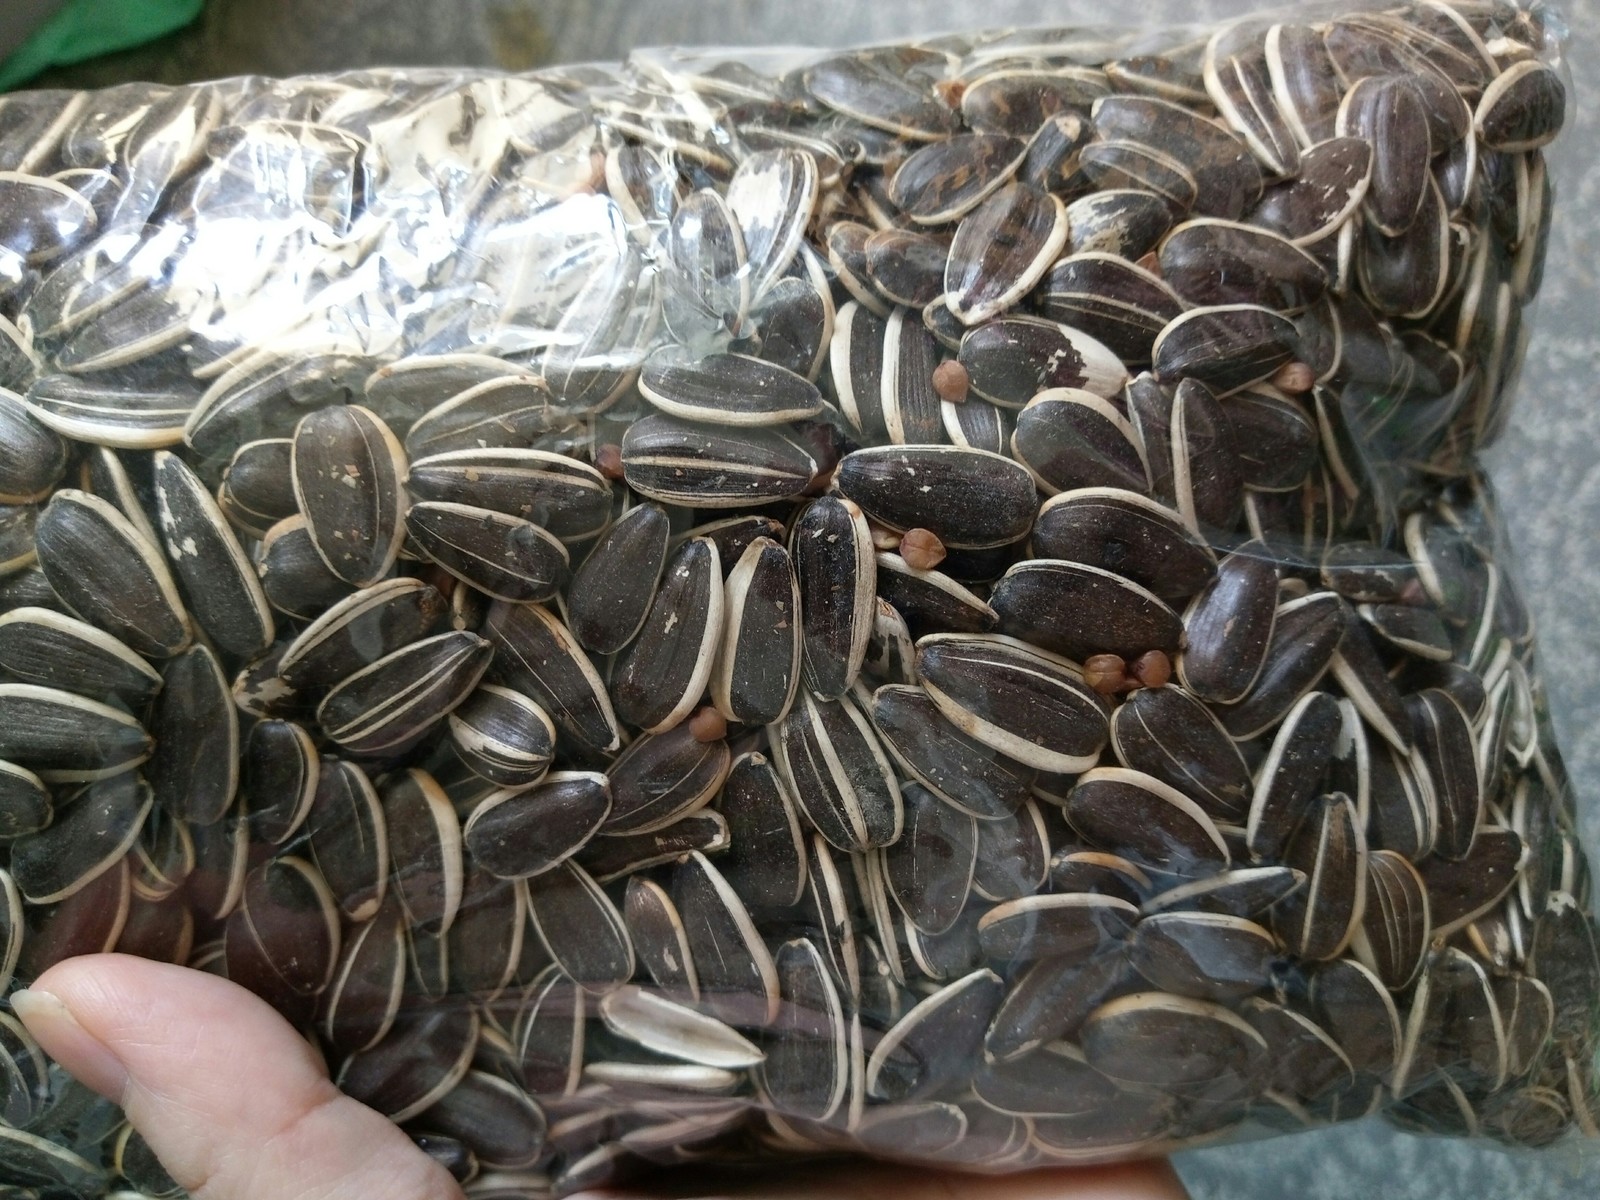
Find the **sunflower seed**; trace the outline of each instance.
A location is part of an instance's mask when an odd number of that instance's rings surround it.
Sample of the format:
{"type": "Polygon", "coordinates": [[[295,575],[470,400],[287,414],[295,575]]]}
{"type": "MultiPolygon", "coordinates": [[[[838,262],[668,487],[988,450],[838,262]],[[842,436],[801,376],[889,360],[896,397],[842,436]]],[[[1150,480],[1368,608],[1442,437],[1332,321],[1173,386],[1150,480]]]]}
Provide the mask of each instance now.
{"type": "Polygon", "coordinates": [[[756,1070],[763,1095],[781,1112],[814,1121],[826,1121],[835,1114],[844,1099],[849,1073],[845,1011],[822,955],[811,941],[802,938],[783,943],[774,957],[780,1003],[778,1015],[772,1027],[764,1061],[756,1070]]]}
{"type": "Polygon", "coordinates": [[[968,1076],[978,1062],[983,1036],[1004,994],[1004,984],[994,972],[983,968],[945,986],[909,1010],[878,1042],[866,1066],[866,1089],[874,1096],[894,1102],[904,1102],[935,1095],[968,1076]]]}
{"type": "Polygon", "coordinates": [[[1336,751],[1342,720],[1338,704],[1326,693],[1310,692],[1297,701],[1280,724],[1257,774],[1245,835],[1253,858],[1260,861],[1278,858],[1301,825],[1318,793],[1336,751]]]}
{"type": "Polygon", "coordinates": [[[777,542],[763,538],[751,543],[735,565],[725,584],[724,625],[709,684],[712,701],[728,720],[750,725],[765,725],[781,720],[791,705],[800,679],[801,634],[799,610],[800,588],[791,570],[789,554],[777,542]]]}
{"type": "Polygon", "coordinates": [[[805,447],[774,430],[756,428],[724,432],[715,427],[696,425],[661,414],[644,417],[630,426],[622,441],[623,466],[628,484],[641,494],[661,502],[703,508],[737,507],[796,497],[806,489],[816,471],[816,461],[805,447]]]}
{"type": "Polygon", "coordinates": [[[1482,787],[1471,745],[1470,725],[1456,700],[1440,689],[1425,689],[1404,702],[1424,765],[1433,784],[1438,822],[1437,853],[1456,860],[1469,854],[1483,818],[1482,787]]]}
{"type": "Polygon", "coordinates": [[[512,448],[456,450],[433,454],[411,462],[404,485],[416,500],[472,505],[530,521],[565,542],[581,541],[600,533],[611,520],[611,486],[594,467],[550,451],[512,448]]]}
{"type": "Polygon", "coordinates": [[[799,590],[799,614],[807,688],[821,699],[837,698],[851,687],[859,673],[871,633],[875,605],[876,565],[871,535],[861,509],[852,501],[826,496],[812,502],[797,516],[788,545],[799,590]]]}
{"type": "Polygon", "coordinates": [[[688,715],[703,694],[712,676],[716,649],[724,635],[724,593],[720,577],[720,559],[714,542],[697,538],[685,543],[667,563],[663,584],[657,592],[638,637],[619,661],[611,688],[619,717],[652,733],[669,730],[688,715]]]}
{"type": "Polygon", "coordinates": [[[714,423],[726,426],[779,426],[816,416],[822,409],[822,399],[815,386],[801,376],[775,364],[738,354],[716,354],[694,361],[669,348],[652,354],[639,378],[640,393],[661,411],[682,420],[714,423]]]}
{"type": "Polygon", "coordinates": [[[673,871],[671,893],[683,920],[687,941],[699,975],[702,1003],[711,1014],[735,1026],[769,1026],[777,1019],[780,999],[776,967],[743,903],[721,874],[700,852],[692,852],[673,871]]]}
{"type": "Polygon", "coordinates": [[[917,643],[916,670],[937,709],[964,734],[1020,763],[1042,770],[1075,773],[1094,765],[1106,740],[1107,704],[1084,684],[1077,669],[1069,662],[1008,638],[955,635],[927,636],[917,643]]]}
{"type": "Polygon", "coordinates": [[[625,646],[639,631],[651,606],[666,558],[669,523],[661,507],[647,503],[631,510],[616,521],[574,574],[567,594],[567,610],[572,633],[583,646],[602,654],[613,653],[625,646]]]}
{"type": "Polygon", "coordinates": [[[54,818],[51,793],[42,780],[33,772],[9,762],[0,762],[0,836],[14,838],[45,829],[54,818]]]}
{"type": "Polygon", "coordinates": [[[1194,595],[1212,578],[1216,568],[1215,554],[1172,510],[1140,494],[1112,488],[1082,488],[1055,494],[1042,504],[1033,531],[1033,546],[1040,557],[1065,560],[1117,573],[1170,602],[1194,595]]]}
{"type": "Polygon", "coordinates": [[[1025,471],[1001,456],[970,448],[926,446],[888,446],[855,451],[840,462],[835,481],[841,493],[870,517],[894,529],[928,528],[950,549],[977,548],[1005,545],[1025,537],[1033,520],[1035,504],[1033,484],[1025,471]]]}
{"type": "Polygon", "coordinates": [[[826,702],[801,693],[785,719],[768,731],[772,755],[778,773],[810,825],[842,851],[863,851],[895,842],[903,830],[903,813],[899,793],[887,757],[867,717],[849,695],[826,702]]]}
{"type": "Polygon", "coordinates": [[[555,729],[550,717],[531,698],[495,684],[483,684],[447,717],[452,743],[463,762],[478,775],[505,788],[526,787],[543,779],[554,757],[555,729]]]}
{"type": "Polygon", "coordinates": [[[948,241],[934,235],[896,228],[879,230],[871,235],[865,243],[866,268],[875,290],[893,303],[920,311],[942,298],[945,266],[948,253],[948,241]]]}
{"type": "Polygon", "coordinates": [[[961,221],[951,248],[944,281],[948,306],[966,325],[976,325],[1002,311],[1031,289],[1066,244],[1068,225],[1066,210],[1059,199],[1028,184],[1009,183],[987,198],[961,221]]]}
{"type": "Polygon", "coordinates": [[[765,1056],[755,1045],[721,1021],[630,984],[602,997],[598,1006],[601,1019],[611,1032],[659,1054],[686,1062],[727,1069],[747,1068],[761,1064],[765,1056]]]}
{"type": "Polygon", "coordinates": [[[701,741],[689,724],[681,725],[663,733],[639,737],[612,764],[608,773],[612,803],[603,830],[609,836],[657,832],[706,805],[722,785],[731,769],[731,754],[725,740],[701,741]]]}
{"type": "Polygon", "coordinates": [[[1114,253],[1087,250],[1059,259],[1045,276],[1035,294],[1041,314],[1053,321],[1086,334],[1130,366],[1149,363],[1156,338],[1164,327],[1181,313],[1184,304],[1172,287],[1162,279],[1114,253]]]}
{"type": "Polygon", "coordinates": [[[1269,309],[1254,304],[1238,303],[1190,309],[1167,323],[1151,348],[1156,377],[1164,382],[1195,378],[1222,396],[1266,379],[1295,358],[1299,337],[1292,322],[1269,309]]]}
{"type": "Polygon", "coordinates": [[[1053,495],[1063,491],[1102,488],[1145,493],[1149,488],[1148,468],[1136,443],[1133,429],[1111,403],[1088,392],[1070,388],[1054,388],[1039,393],[1019,412],[1010,445],[1012,455],[1025,466],[1040,490],[1053,495]]]}
{"type": "Polygon", "coordinates": [[[539,704],[555,722],[559,735],[602,752],[616,751],[620,741],[619,727],[605,685],[573,635],[552,612],[537,604],[511,604],[501,601],[491,606],[482,631],[494,648],[493,677],[539,704]]]}
{"type": "Polygon", "coordinates": [[[1251,787],[1250,773],[1238,749],[1211,712],[1192,695],[1179,687],[1139,688],[1111,714],[1111,746],[1122,766],[1148,774],[1188,796],[1218,820],[1235,820],[1246,815],[1251,787]]]}
{"type": "Polygon", "coordinates": [[[341,956],[320,1008],[319,1027],[328,1040],[341,1050],[354,1054],[370,1049],[386,1036],[399,1014],[405,979],[405,941],[401,914],[396,904],[385,905],[372,920],[353,932],[343,945],[341,956]]]}
{"type": "Polygon", "coordinates": [[[411,643],[349,676],[332,689],[317,707],[318,721],[329,738],[351,753],[366,754],[399,753],[415,745],[471,693],[495,654],[493,644],[469,632],[450,632],[411,643]]]}
{"type": "Polygon", "coordinates": [[[311,620],[351,594],[351,587],[331,571],[316,552],[303,517],[296,515],[278,522],[262,536],[259,574],[262,590],[274,608],[288,616],[304,620],[311,620]]]}
{"type": "Polygon", "coordinates": [[[1154,778],[1123,768],[1096,768],[1082,775],[1067,800],[1066,815],[1075,830],[1092,843],[1118,847],[1116,851],[1137,865],[1162,874],[1189,877],[1206,874],[1229,865],[1229,851],[1214,823],[1194,802],[1154,778]]]}
{"type": "Polygon", "coordinates": [[[603,777],[588,772],[561,772],[528,790],[496,793],[473,810],[462,830],[462,838],[473,859],[499,878],[523,878],[548,871],[578,851],[604,822],[611,807],[610,790],[603,777]]]}
{"type": "Polygon", "coordinates": [[[1487,149],[1501,152],[1531,150],[1548,143],[1560,128],[1566,103],[1566,90],[1558,74],[1544,63],[1526,60],[1511,65],[1485,88],[1474,115],[1474,126],[1478,137],[1487,149]]]}
{"type": "Polygon", "coordinates": [[[120,861],[138,838],[154,799],[149,785],[134,772],[86,786],[62,798],[50,827],[18,838],[11,846],[11,875],[23,898],[30,904],[55,904],[75,893],[120,861]]]}
{"type": "Polygon", "coordinates": [[[1024,143],[1002,133],[961,134],[920,148],[898,166],[889,184],[889,196],[912,220],[924,225],[940,225],[963,217],[1014,174],[1023,157],[1024,143]]]}
{"type": "Polygon", "coordinates": [[[1120,654],[1129,661],[1152,649],[1175,654],[1183,633],[1179,616],[1154,594],[1130,580],[1099,567],[1051,559],[1038,559],[1014,565],[995,586],[990,599],[1006,633],[1079,662],[1096,653],[1120,654]]]}
{"type": "Polygon", "coordinates": [[[407,1120],[424,1111],[453,1088],[468,1071],[478,1041],[480,1024],[477,1014],[469,1007],[445,1005],[402,1012],[387,1035],[374,1045],[347,1058],[333,1080],[342,1091],[395,1120],[407,1120]]]}
{"type": "Polygon", "coordinates": [[[52,688],[30,684],[0,683],[0,757],[34,772],[45,782],[87,781],[107,777],[132,769],[150,758],[154,742],[137,721],[120,708],[52,688]]]}
{"type": "Polygon", "coordinates": [[[1402,75],[1359,78],[1347,91],[1338,111],[1335,133],[1340,137],[1362,137],[1373,146],[1373,163],[1365,210],[1382,233],[1396,237],[1409,227],[1423,202],[1427,183],[1430,142],[1426,111],[1418,85],[1402,75]]]}
{"type": "Polygon", "coordinates": [[[60,489],[43,509],[34,535],[39,551],[39,561],[52,588],[75,612],[117,637],[133,650],[151,657],[166,657],[181,651],[191,641],[192,629],[172,578],[158,552],[119,511],[102,498],[72,489],[60,489]]]}
{"type": "Polygon", "coordinates": [[[1086,1061],[1095,1069],[1121,1082],[1179,1093],[1197,1091],[1216,1097],[1246,1098],[1261,1088],[1267,1042],[1242,1018],[1217,1004],[1155,992],[1144,992],[1112,1000],[1089,1015],[1079,1036],[1086,1061]]]}
{"type": "Polygon", "coordinates": [[[1250,543],[1222,559],[1210,584],[1194,598],[1184,615],[1185,648],[1177,663],[1178,674],[1185,687],[1202,699],[1220,703],[1234,703],[1248,695],[1260,675],[1272,644],[1278,608],[1278,576],[1264,545],[1250,543]]]}
{"type": "Polygon", "coordinates": [[[484,509],[453,503],[424,502],[412,505],[406,513],[404,526],[417,547],[430,559],[464,581],[493,598],[517,602],[550,600],[565,581],[569,562],[566,548],[556,537],[529,521],[484,509]]]}
{"type": "Polygon", "coordinates": [[[13,679],[97,698],[116,698],[136,709],[150,699],[161,686],[159,673],[118,639],[72,617],[38,607],[21,606],[0,615],[0,667],[13,679]]]}

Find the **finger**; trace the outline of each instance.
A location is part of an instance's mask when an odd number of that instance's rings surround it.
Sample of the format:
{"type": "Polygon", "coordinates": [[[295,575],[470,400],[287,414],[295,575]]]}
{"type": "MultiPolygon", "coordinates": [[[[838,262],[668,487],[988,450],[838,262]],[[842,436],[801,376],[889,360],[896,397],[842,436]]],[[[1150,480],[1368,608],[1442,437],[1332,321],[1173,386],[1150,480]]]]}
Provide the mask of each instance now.
{"type": "Polygon", "coordinates": [[[370,1200],[460,1200],[460,1187],[386,1118],[340,1093],[329,1080],[317,1053],[271,1007],[233,983],[205,973],[121,955],[98,955],[61,962],[12,999],[14,1009],[46,1051],[84,1083],[119,1103],[171,1175],[199,1200],[370,1200]]]}
{"type": "MultiPolygon", "coordinates": [[[[785,1170],[782,1174],[760,1172],[737,1179],[728,1187],[707,1188],[692,1180],[669,1190],[680,1197],[715,1196],[720,1200],[746,1196],[763,1200],[1188,1200],[1188,1193],[1167,1160],[1160,1160],[1092,1167],[1050,1168],[1015,1174],[985,1175],[902,1167],[891,1164],[841,1164],[785,1170]]],[[[660,1200],[662,1189],[654,1181],[648,1189],[604,1189],[572,1196],[567,1200],[660,1200]]]]}

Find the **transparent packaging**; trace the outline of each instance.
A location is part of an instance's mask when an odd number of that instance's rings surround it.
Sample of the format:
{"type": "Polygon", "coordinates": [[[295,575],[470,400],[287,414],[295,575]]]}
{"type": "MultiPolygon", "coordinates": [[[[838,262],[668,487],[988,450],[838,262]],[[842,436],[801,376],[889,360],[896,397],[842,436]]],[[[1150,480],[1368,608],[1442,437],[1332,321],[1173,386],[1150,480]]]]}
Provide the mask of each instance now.
{"type": "MultiPolygon", "coordinates": [[[[318,1042],[340,1087],[398,1122],[479,1196],[566,1194],[660,1165],[852,1154],[986,1171],[1122,1160],[1381,1113],[1405,1128],[1540,1146],[1596,1133],[1600,965],[1589,875],[1537,668],[1533,631],[1476,456],[1506,424],[1542,271],[1553,192],[1544,154],[1568,115],[1562,46],[1543,8],[1425,0],[1391,9],[1305,7],[1204,30],[1010,30],[842,52],[641,50],[625,63],[503,75],[427,69],[0,96],[0,822],[6,991],[70,956],[114,949],[226,975],[318,1042]]],[[[91,1101],[6,1013],[0,1181],[66,1196],[171,1186],[112,1106],[91,1101]]]]}

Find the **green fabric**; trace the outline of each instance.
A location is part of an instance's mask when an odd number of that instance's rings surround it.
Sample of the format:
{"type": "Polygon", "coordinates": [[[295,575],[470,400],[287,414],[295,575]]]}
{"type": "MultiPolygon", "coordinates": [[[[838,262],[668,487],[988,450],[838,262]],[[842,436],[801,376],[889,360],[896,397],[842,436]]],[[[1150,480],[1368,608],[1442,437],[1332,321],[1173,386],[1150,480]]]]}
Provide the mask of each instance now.
{"type": "Polygon", "coordinates": [[[141,44],[186,25],[198,15],[204,0],[71,0],[0,65],[0,90],[11,88],[51,66],[71,63],[141,44]]]}

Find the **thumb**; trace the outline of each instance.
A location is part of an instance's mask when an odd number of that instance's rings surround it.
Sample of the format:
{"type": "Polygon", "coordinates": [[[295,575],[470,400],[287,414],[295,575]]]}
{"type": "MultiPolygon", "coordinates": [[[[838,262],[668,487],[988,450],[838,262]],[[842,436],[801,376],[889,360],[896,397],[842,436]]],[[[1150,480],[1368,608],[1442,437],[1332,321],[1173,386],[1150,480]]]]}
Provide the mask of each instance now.
{"type": "Polygon", "coordinates": [[[199,1200],[369,1200],[461,1200],[455,1182],[386,1118],[336,1090],[315,1051],[269,1006],[234,983],[200,972],[122,955],[95,955],[59,963],[11,999],[14,1010],[46,1052],[86,1085],[117,1102],[174,1179],[199,1200]]]}

